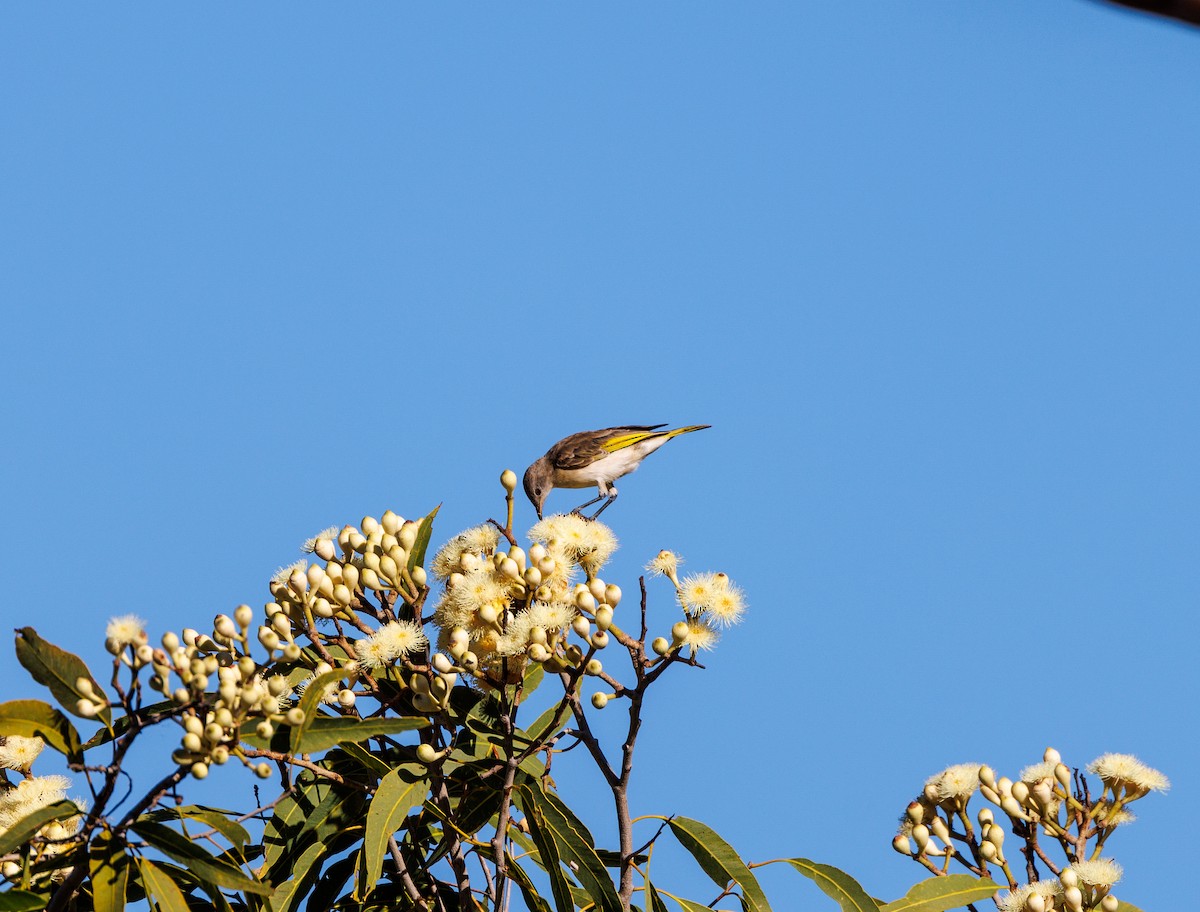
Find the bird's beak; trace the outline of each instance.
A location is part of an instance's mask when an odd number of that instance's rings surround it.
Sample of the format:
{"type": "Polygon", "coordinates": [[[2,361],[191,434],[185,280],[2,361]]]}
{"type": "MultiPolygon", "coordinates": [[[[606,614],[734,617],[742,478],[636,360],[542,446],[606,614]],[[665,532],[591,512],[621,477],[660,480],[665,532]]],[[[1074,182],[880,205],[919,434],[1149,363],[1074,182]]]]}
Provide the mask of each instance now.
{"type": "Polygon", "coordinates": [[[542,510],[540,507],[534,507],[539,521],[543,519],[542,510]]]}

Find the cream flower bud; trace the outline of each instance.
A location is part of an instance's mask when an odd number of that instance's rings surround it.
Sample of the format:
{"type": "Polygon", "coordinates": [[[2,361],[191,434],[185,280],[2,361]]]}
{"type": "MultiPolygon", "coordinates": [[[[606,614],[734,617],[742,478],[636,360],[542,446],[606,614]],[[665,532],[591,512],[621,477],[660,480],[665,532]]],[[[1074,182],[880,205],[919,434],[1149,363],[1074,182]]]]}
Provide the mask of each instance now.
{"type": "Polygon", "coordinates": [[[1004,829],[997,825],[993,824],[987,829],[985,837],[988,843],[995,845],[998,849],[1002,848],[1005,836],[1004,829]]]}
{"type": "Polygon", "coordinates": [[[191,767],[191,775],[196,779],[201,780],[207,777],[209,772],[209,767],[204,761],[196,761],[191,767]]]}
{"type": "Polygon", "coordinates": [[[336,551],[334,544],[330,539],[322,538],[315,543],[314,554],[322,560],[329,561],[335,557],[336,551]]]}
{"type": "Polygon", "coordinates": [[[432,664],[436,671],[442,674],[446,674],[453,673],[454,669],[453,663],[443,653],[436,653],[432,659],[432,664]]]}
{"type": "Polygon", "coordinates": [[[1026,898],[1024,908],[1025,912],[1046,912],[1046,901],[1041,895],[1033,894],[1026,898]]]}
{"type": "Polygon", "coordinates": [[[212,762],[218,765],[223,765],[228,761],[229,755],[229,749],[224,745],[218,745],[211,751],[211,758],[212,762]]]}
{"type": "Polygon", "coordinates": [[[589,660],[585,666],[585,673],[592,676],[599,675],[603,668],[602,663],[597,659],[594,658],[589,660]]]}
{"type": "Polygon", "coordinates": [[[1108,894],[1101,900],[1099,908],[1104,912],[1116,912],[1120,905],[1120,903],[1114,895],[1108,894]]]}
{"type": "Polygon", "coordinates": [[[1072,868],[1065,868],[1058,877],[1064,888],[1068,888],[1077,886],[1079,881],[1078,875],[1072,868]]]}
{"type": "Polygon", "coordinates": [[[249,627],[252,622],[254,617],[254,613],[250,606],[246,604],[240,604],[235,608],[234,615],[234,619],[239,628],[243,630],[249,627]]]}
{"type": "Polygon", "coordinates": [[[980,785],[980,794],[987,800],[994,804],[999,805],[1001,801],[1000,796],[991,788],[985,785],[980,785]]]}
{"type": "Polygon", "coordinates": [[[342,606],[349,606],[353,599],[352,593],[348,586],[344,584],[339,584],[334,587],[333,596],[335,602],[342,606]]]}
{"type": "Polygon", "coordinates": [[[522,579],[520,570],[516,561],[510,558],[505,558],[500,566],[501,573],[506,577],[513,580],[522,579]]]}
{"type": "Polygon", "coordinates": [[[418,529],[418,523],[410,521],[405,523],[396,535],[400,545],[403,549],[411,553],[412,548],[416,540],[418,529]]]}
{"type": "Polygon", "coordinates": [[[263,720],[256,725],[256,734],[261,738],[269,740],[274,735],[275,727],[269,720],[263,720]]]}
{"type": "Polygon", "coordinates": [[[310,589],[318,589],[327,575],[323,567],[314,563],[307,568],[306,576],[310,589]]]}
{"type": "Polygon", "coordinates": [[[603,631],[598,631],[591,635],[591,644],[597,649],[602,649],[606,648],[609,642],[609,635],[603,631]]]}
{"type": "Polygon", "coordinates": [[[1014,799],[1022,804],[1027,802],[1030,792],[1028,784],[1022,781],[1017,781],[1012,784],[1011,789],[1011,794],[1014,799]]]}
{"type": "Polygon", "coordinates": [[[424,742],[417,746],[416,757],[422,764],[429,765],[435,763],[439,758],[439,752],[431,745],[424,742]]]}
{"type": "Polygon", "coordinates": [[[601,631],[607,631],[611,625],[613,618],[613,612],[611,607],[607,605],[601,605],[596,609],[595,616],[595,621],[597,628],[601,631]]]}
{"type": "Polygon", "coordinates": [[[185,646],[195,646],[198,635],[199,635],[197,630],[190,628],[185,628],[182,632],[182,639],[185,646]]]}
{"type": "Polygon", "coordinates": [[[591,698],[591,703],[593,707],[599,710],[605,708],[610,698],[609,694],[601,693],[594,693],[591,698]]]}
{"type": "Polygon", "coordinates": [[[1052,747],[1047,747],[1043,755],[1043,760],[1048,763],[1057,764],[1061,762],[1061,756],[1059,752],[1052,747]]]}
{"type": "Polygon", "coordinates": [[[270,625],[278,635],[287,635],[291,629],[291,622],[287,615],[283,613],[279,613],[272,617],[270,625]]]}
{"type": "Polygon", "coordinates": [[[263,779],[269,778],[272,772],[270,764],[264,761],[253,767],[256,777],[263,779]]]}
{"type": "Polygon", "coordinates": [[[500,478],[501,484],[508,494],[512,494],[515,490],[517,483],[517,476],[511,469],[507,469],[502,472],[500,478]]]}
{"type": "Polygon", "coordinates": [[[137,646],[134,651],[135,658],[139,664],[144,665],[151,663],[154,658],[154,648],[144,643],[137,646]]]}
{"type": "Polygon", "coordinates": [[[670,652],[671,646],[670,642],[665,637],[655,637],[651,644],[652,651],[661,656],[664,656],[670,652]]]}
{"type": "Polygon", "coordinates": [[[204,727],[204,723],[197,717],[193,715],[186,715],[183,720],[183,726],[186,732],[195,734],[198,736],[202,734],[204,727]]]}
{"type": "Polygon", "coordinates": [[[168,631],[162,635],[161,641],[163,648],[169,653],[174,652],[180,645],[180,641],[178,636],[172,632],[168,631]]]}
{"type": "Polygon", "coordinates": [[[577,635],[583,638],[587,638],[591,631],[591,623],[589,619],[581,615],[577,615],[572,622],[572,628],[577,635]]]}
{"type": "Polygon", "coordinates": [[[988,861],[995,861],[997,857],[998,853],[996,846],[993,843],[984,841],[980,844],[979,851],[981,856],[988,861]]]}
{"type": "Polygon", "coordinates": [[[359,567],[354,564],[345,564],[342,569],[342,583],[352,591],[358,588],[360,577],[359,567]]]}
{"type": "Polygon", "coordinates": [[[1071,772],[1069,768],[1060,762],[1056,766],[1054,770],[1054,776],[1058,783],[1065,789],[1069,790],[1071,785],[1071,772]]]}
{"type": "Polygon", "coordinates": [[[544,662],[548,660],[551,654],[545,646],[539,643],[533,643],[527,649],[527,655],[532,661],[539,662],[544,662]]]}
{"type": "Polygon", "coordinates": [[[977,815],[977,819],[981,826],[994,822],[994,815],[990,808],[985,808],[980,809],[977,815]]]}
{"type": "Polygon", "coordinates": [[[545,547],[540,543],[535,543],[530,548],[528,552],[529,559],[532,564],[536,564],[544,558],[547,554],[545,547]]]}
{"type": "Polygon", "coordinates": [[[1028,818],[1021,806],[1013,796],[1007,796],[1001,799],[1000,806],[1009,817],[1014,819],[1027,820],[1028,818]]]}
{"type": "Polygon", "coordinates": [[[425,587],[427,583],[427,572],[422,566],[415,566],[412,570],[410,575],[415,585],[419,588],[425,587]]]}
{"type": "Polygon", "coordinates": [[[218,635],[226,638],[231,639],[237,635],[238,631],[233,619],[228,616],[223,614],[219,614],[214,619],[214,635],[218,635]]]}
{"type": "Polygon", "coordinates": [[[596,602],[592,594],[585,589],[576,593],[574,601],[578,609],[585,611],[592,612],[596,609],[596,602]]]}
{"type": "Polygon", "coordinates": [[[996,782],[995,789],[1002,797],[1011,796],[1012,784],[1013,786],[1012,780],[1007,777],[1002,777],[996,782]]]}
{"type": "Polygon", "coordinates": [[[1063,898],[1067,909],[1073,912],[1082,912],[1083,906],[1083,900],[1082,891],[1076,886],[1071,886],[1064,889],[1063,894],[1063,898]]]}
{"type": "Polygon", "coordinates": [[[379,523],[374,517],[367,515],[362,518],[359,527],[364,535],[370,535],[380,528],[379,523]]]}
{"type": "Polygon", "coordinates": [[[361,573],[361,582],[364,588],[368,588],[374,591],[378,591],[382,590],[383,586],[375,570],[365,566],[361,573]]]}
{"type": "Polygon", "coordinates": [[[917,824],[912,827],[911,836],[918,849],[918,853],[923,853],[926,849],[929,842],[929,828],[922,824],[917,824]]]}
{"type": "Polygon", "coordinates": [[[527,585],[535,589],[540,588],[542,581],[542,575],[540,571],[537,567],[528,567],[524,573],[524,579],[527,585]]]}
{"type": "Polygon", "coordinates": [[[202,747],[202,741],[199,735],[192,732],[186,732],[181,740],[181,745],[184,750],[190,753],[197,753],[201,751],[202,747]]]}
{"type": "Polygon", "coordinates": [[[173,690],[171,697],[173,702],[182,705],[188,703],[191,698],[189,690],[183,687],[173,690]]]}
{"type": "Polygon", "coordinates": [[[603,601],[614,608],[617,607],[621,599],[622,593],[620,587],[614,584],[610,584],[605,587],[605,591],[603,601]]]}
{"type": "Polygon", "coordinates": [[[286,712],[285,717],[286,723],[291,726],[298,726],[303,724],[306,717],[304,711],[297,707],[293,707],[286,712]]]}
{"type": "Polygon", "coordinates": [[[598,603],[604,601],[605,591],[605,583],[600,578],[596,577],[589,581],[587,585],[588,590],[598,603]]]}
{"type": "Polygon", "coordinates": [[[351,690],[346,688],[339,691],[337,698],[340,705],[344,708],[349,708],[354,706],[356,701],[356,694],[351,690]]]}
{"type": "Polygon", "coordinates": [[[554,573],[558,566],[556,561],[551,556],[544,556],[537,561],[536,565],[540,572],[546,577],[554,573]]]}
{"type": "Polygon", "coordinates": [[[478,619],[486,624],[495,624],[499,617],[497,607],[492,604],[485,604],[478,609],[477,614],[478,619]]]}
{"type": "Polygon", "coordinates": [[[400,529],[404,523],[404,519],[389,509],[384,512],[380,518],[381,526],[386,533],[394,536],[400,529]]]}
{"type": "Polygon", "coordinates": [[[683,643],[687,638],[690,631],[688,625],[685,621],[677,621],[672,628],[672,638],[675,644],[683,643]]]}
{"type": "Polygon", "coordinates": [[[924,816],[924,809],[920,802],[916,801],[912,801],[906,806],[905,813],[908,819],[914,824],[918,824],[922,823],[924,816]]]}
{"type": "Polygon", "coordinates": [[[984,765],[979,768],[979,779],[982,784],[994,789],[996,780],[994,770],[989,766],[984,765]]]}
{"type": "Polygon", "coordinates": [[[291,572],[288,577],[287,584],[288,588],[294,593],[298,595],[302,595],[308,591],[309,586],[307,577],[304,571],[297,569],[291,572]]]}
{"type": "Polygon", "coordinates": [[[949,845],[951,841],[949,830],[945,821],[939,816],[935,816],[929,825],[931,830],[943,843],[949,845]]]}
{"type": "Polygon", "coordinates": [[[357,531],[351,531],[347,539],[348,544],[351,551],[361,554],[365,550],[367,543],[367,539],[357,531]]]}
{"type": "Polygon", "coordinates": [[[390,556],[386,554],[379,558],[377,572],[383,577],[393,582],[400,579],[400,571],[397,562],[390,556]]]}
{"type": "Polygon", "coordinates": [[[80,699],[76,705],[76,711],[79,716],[86,718],[94,718],[99,713],[99,707],[94,703],[86,699],[80,699]]]}
{"type": "Polygon", "coordinates": [[[904,855],[913,855],[910,840],[906,836],[899,834],[892,839],[892,846],[895,851],[904,855]]]}
{"type": "Polygon", "coordinates": [[[329,601],[326,598],[320,597],[313,602],[312,610],[314,615],[319,618],[326,619],[332,618],[335,614],[335,610],[329,601]]]}

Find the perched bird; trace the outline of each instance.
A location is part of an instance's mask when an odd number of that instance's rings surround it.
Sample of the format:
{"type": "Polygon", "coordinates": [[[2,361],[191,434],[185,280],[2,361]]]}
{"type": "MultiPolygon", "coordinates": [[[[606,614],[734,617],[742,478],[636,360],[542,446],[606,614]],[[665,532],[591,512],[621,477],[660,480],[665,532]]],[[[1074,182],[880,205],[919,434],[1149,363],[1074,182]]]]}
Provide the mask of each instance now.
{"type": "Polygon", "coordinates": [[[524,489],[541,520],[546,496],[554,488],[584,488],[595,484],[598,489],[598,496],[576,508],[575,513],[601,500],[606,500],[591,518],[595,518],[616,499],[618,492],[611,482],[636,470],[644,458],[674,437],[710,427],[706,425],[684,427],[666,431],[659,430],[667,425],[661,424],[652,426],[624,426],[577,433],[560,440],[528,468],[524,476],[524,489]]]}

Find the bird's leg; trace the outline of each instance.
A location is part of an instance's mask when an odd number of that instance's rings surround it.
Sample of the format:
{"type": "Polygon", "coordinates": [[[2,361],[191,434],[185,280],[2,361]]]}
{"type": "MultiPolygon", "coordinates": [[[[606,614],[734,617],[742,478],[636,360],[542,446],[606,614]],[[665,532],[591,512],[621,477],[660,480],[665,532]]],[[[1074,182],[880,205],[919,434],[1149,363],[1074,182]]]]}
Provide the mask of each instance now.
{"type": "Polygon", "coordinates": [[[603,505],[599,507],[596,511],[589,519],[593,520],[597,519],[602,512],[615,501],[618,495],[618,492],[616,488],[610,486],[606,501],[603,505]]]}
{"type": "Polygon", "coordinates": [[[610,496],[616,492],[608,485],[602,484],[598,486],[598,496],[582,504],[571,511],[572,515],[581,515],[582,510],[610,496]]]}

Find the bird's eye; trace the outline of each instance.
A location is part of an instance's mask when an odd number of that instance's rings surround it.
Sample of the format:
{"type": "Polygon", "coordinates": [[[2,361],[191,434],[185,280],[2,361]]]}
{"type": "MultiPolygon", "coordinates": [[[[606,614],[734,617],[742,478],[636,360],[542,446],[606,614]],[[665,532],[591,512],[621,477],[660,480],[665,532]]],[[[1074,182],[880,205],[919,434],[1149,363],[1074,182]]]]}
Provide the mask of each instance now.
{"type": "Polygon", "coordinates": [[[539,495],[542,493],[542,489],[539,487],[535,489],[535,493],[539,495]]]}

